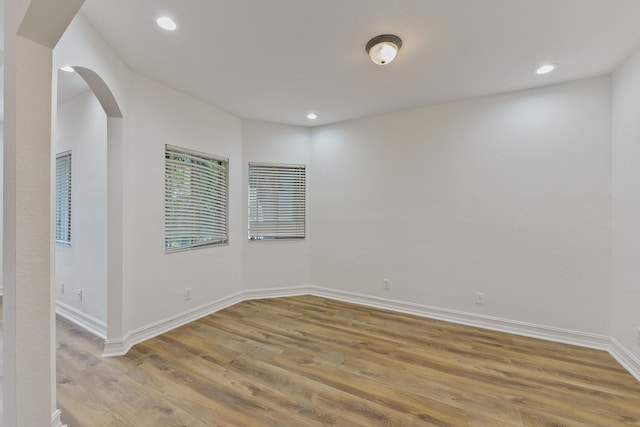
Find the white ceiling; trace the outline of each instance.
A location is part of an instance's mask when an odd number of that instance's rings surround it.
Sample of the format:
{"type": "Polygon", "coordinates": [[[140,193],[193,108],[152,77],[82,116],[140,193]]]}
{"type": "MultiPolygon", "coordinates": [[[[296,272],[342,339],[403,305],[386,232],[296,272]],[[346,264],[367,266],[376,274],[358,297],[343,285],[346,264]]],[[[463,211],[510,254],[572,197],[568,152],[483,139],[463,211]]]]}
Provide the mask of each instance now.
{"type": "Polygon", "coordinates": [[[222,0],[87,0],[81,11],[132,70],[191,95],[243,118],[306,126],[326,124],[381,113],[482,95],[522,89],[609,73],[640,44],[640,0],[222,0]],[[396,61],[386,66],[376,66],[366,55],[365,44],[372,37],[384,33],[398,34],[404,41],[396,61]],[[162,31],[153,23],[159,14],[168,14],[178,22],[178,30],[172,34],[162,31]],[[544,62],[556,62],[561,66],[553,75],[537,76],[532,71],[544,62]],[[313,123],[305,117],[311,110],[319,115],[313,123]]]}

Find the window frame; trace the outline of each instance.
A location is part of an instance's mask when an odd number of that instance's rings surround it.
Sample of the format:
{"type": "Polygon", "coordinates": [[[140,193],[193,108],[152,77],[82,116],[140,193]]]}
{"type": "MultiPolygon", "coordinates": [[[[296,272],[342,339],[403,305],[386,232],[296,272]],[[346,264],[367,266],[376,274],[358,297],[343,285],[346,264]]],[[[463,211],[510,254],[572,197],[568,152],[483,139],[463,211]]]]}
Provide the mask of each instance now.
{"type": "Polygon", "coordinates": [[[165,194],[164,223],[165,227],[164,240],[165,254],[229,244],[229,159],[181,147],[165,144],[165,194]],[[185,186],[169,185],[172,179],[191,183],[185,186]],[[180,190],[184,190],[188,197],[170,197],[180,190]],[[180,177],[168,175],[177,172],[181,166],[184,176],[180,177]],[[221,209],[210,209],[216,206],[222,206],[221,209]],[[211,168],[209,172],[202,168],[211,168]],[[215,233],[221,234],[214,238],[215,233]]]}
{"type": "Polygon", "coordinates": [[[72,244],[72,180],[73,158],[71,149],[57,154],[56,153],[55,174],[55,241],[56,245],[70,247],[72,244]],[[63,195],[60,193],[61,189],[65,189],[65,206],[61,205],[63,195]],[[61,170],[61,166],[67,167],[66,172],[61,170]],[[66,215],[62,215],[62,211],[66,211],[66,215]],[[62,223],[64,223],[64,227],[61,227],[62,223]],[[68,160],[63,159],[68,158],[68,160]]]}
{"type": "Polygon", "coordinates": [[[303,164],[289,164],[248,162],[248,198],[247,221],[248,241],[267,241],[302,240],[306,239],[306,223],[307,189],[306,176],[307,166],[303,164]],[[264,190],[272,205],[267,208],[272,210],[270,216],[275,217],[274,224],[263,229],[252,227],[253,223],[260,222],[255,219],[259,214],[255,211],[260,209],[255,181],[257,177],[251,173],[255,171],[264,176],[267,170],[272,170],[280,182],[270,185],[268,181],[263,180],[264,190]],[[291,186],[287,191],[293,193],[285,196],[285,205],[289,209],[282,211],[278,211],[280,200],[274,203],[273,195],[280,192],[276,186],[283,186],[291,186]],[[293,219],[282,222],[279,218],[289,216],[293,219]],[[301,178],[295,179],[295,173],[301,174],[301,178]],[[278,169],[285,174],[277,175],[278,169]],[[302,224],[301,228],[296,226],[296,224],[302,224]]]}

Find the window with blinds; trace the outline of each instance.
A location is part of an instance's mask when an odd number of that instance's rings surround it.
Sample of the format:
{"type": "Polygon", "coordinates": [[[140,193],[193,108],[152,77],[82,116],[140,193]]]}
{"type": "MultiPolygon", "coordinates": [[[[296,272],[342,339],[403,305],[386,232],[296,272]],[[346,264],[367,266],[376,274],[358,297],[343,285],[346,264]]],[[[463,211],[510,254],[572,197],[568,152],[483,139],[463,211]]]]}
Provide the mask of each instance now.
{"type": "Polygon", "coordinates": [[[56,155],[56,182],[55,205],[56,217],[55,238],[57,244],[71,246],[71,195],[72,159],[71,152],[67,151],[56,155]]]}
{"type": "Polygon", "coordinates": [[[306,171],[304,165],[284,165],[249,163],[249,171],[248,230],[248,239],[255,240],[292,239],[305,238],[306,171]]]}
{"type": "Polygon", "coordinates": [[[165,152],[165,252],[171,252],[228,243],[228,159],[220,158],[177,147],[166,145],[165,152]]]}

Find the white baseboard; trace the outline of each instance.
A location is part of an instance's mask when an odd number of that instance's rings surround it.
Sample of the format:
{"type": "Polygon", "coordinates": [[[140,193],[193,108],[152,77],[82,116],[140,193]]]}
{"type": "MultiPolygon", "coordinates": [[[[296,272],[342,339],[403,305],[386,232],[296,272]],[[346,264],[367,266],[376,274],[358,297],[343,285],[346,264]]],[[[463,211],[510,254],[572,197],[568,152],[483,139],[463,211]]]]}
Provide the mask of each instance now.
{"type": "Polygon", "coordinates": [[[348,302],[429,318],[460,324],[535,338],[602,350],[610,350],[610,338],[606,336],[523,322],[448,309],[360,294],[319,287],[310,286],[310,294],[332,299],[348,302]]]}
{"type": "Polygon", "coordinates": [[[66,425],[63,425],[60,418],[61,416],[61,410],[57,409],[52,415],[52,427],[66,427],[66,425]]]}
{"type": "Polygon", "coordinates": [[[142,342],[162,334],[198,319],[242,301],[241,293],[237,293],[227,297],[201,306],[182,313],[129,332],[122,339],[110,340],[106,340],[102,357],[122,356],[126,354],[134,345],[142,342]]]}
{"type": "Polygon", "coordinates": [[[611,348],[609,349],[609,353],[632,375],[640,382],[640,360],[629,351],[623,346],[615,339],[611,337],[611,348]]]}
{"type": "Polygon", "coordinates": [[[312,295],[384,309],[471,326],[567,344],[607,351],[633,376],[640,382],[640,360],[612,337],[601,335],[581,332],[511,320],[423,305],[325,288],[312,286],[308,289],[312,295]]]}
{"type": "Polygon", "coordinates": [[[259,299],[278,298],[305,295],[310,295],[310,287],[305,285],[301,286],[285,287],[251,290],[245,290],[242,294],[242,301],[259,299]]]}
{"type": "Polygon", "coordinates": [[[640,382],[640,361],[620,344],[609,336],[589,333],[542,325],[482,315],[373,296],[314,286],[295,286],[278,288],[246,290],[130,332],[121,340],[106,340],[103,356],[107,357],[125,355],[134,345],[216,312],[237,303],[248,300],[284,297],[303,295],[311,295],[414,315],[460,324],[567,344],[607,351],[640,382]]]}
{"type": "Polygon", "coordinates": [[[106,340],[102,357],[122,356],[126,354],[134,345],[167,332],[181,326],[243,301],[248,300],[291,296],[309,294],[308,286],[298,286],[296,287],[288,287],[243,291],[210,303],[201,306],[144,327],[137,329],[125,335],[124,339],[118,340],[106,340]]]}
{"type": "Polygon", "coordinates": [[[103,339],[106,339],[107,333],[107,327],[106,323],[86,314],[79,310],[57,300],[55,304],[56,313],[66,319],[103,339]]]}

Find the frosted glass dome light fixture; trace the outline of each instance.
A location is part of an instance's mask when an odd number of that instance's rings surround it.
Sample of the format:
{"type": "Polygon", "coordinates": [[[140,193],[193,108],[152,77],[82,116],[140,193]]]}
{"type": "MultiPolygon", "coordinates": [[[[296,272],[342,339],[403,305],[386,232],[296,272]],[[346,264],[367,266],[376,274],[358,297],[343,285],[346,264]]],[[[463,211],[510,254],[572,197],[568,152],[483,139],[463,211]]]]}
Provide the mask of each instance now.
{"type": "Polygon", "coordinates": [[[367,43],[366,50],[373,62],[379,65],[385,65],[393,61],[402,45],[402,41],[397,35],[384,34],[386,35],[380,35],[373,38],[367,43]]]}

